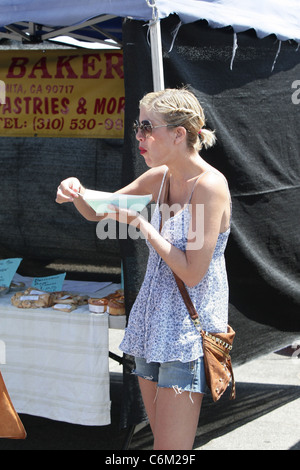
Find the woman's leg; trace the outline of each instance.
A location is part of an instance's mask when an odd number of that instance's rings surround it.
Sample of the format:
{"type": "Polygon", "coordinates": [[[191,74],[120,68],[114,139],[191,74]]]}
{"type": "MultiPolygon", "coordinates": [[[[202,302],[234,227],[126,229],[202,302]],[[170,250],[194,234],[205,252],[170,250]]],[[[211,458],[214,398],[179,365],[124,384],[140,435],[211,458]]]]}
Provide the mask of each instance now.
{"type": "Polygon", "coordinates": [[[149,421],[152,432],[154,434],[155,425],[156,405],[157,382],[153,382],[143,378],[138,377],[139,384],[144,404],[149,421]]]}
{"type": "Polygon", "coordinates": [[[153,433],[154,435],[154,450],[191,450],[193,447],[201,409],[203,394],[198,393],[182,392],[181,393],[170,388],[159,388],[156,397],[154,406],[155,410],[151,413],[155,413],[153,433]]]}
{"type": "Polygon", "coordinates": [[[157,383],[139,377],[139,383],[145,407],[154,439],[154,450],[191,450],[193,446],[201,409],[203,394],[198,393],[182,392],[175,391],[173,388],[157,388],[157,383]]]}
{"type": "Polygon", "coordinates": [[[188,363],[181,363],[178,361],[169,362],[161,364],[158,371],[148,365],[147,370],[140,360],[139,368],[143,378],[139,377],[139,383],[145,407],[154,437],[154,450],[192,450],[199,419],[203,396],[202,391],[206,389],[205,371],[202,357],[199,360],[188,363]],[[179,385],[170,386],[172,383],[175,383],[179,385]],[[195,392],[185,391],[191,389],[195,392]],[[153,380],[154,376],[158,382],[153,380]]]}

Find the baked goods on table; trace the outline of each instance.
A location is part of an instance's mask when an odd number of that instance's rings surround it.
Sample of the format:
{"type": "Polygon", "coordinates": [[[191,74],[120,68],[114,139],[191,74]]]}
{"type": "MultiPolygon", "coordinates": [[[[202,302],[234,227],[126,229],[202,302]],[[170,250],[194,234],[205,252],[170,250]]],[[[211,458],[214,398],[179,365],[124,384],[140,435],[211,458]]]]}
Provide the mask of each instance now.
{"type": "Polygon", "coordinates": [[[83,305],[88,305],[90,313],[108,313],[116,316],[125,315],[125,306],[124,293],[123,289],[118,289],[113,293],[101,298],[90,298],[86,295],[80,295],[71,293],[66,291],[50,292],[45,292],[34,287],[30,287],[25,290],[17,292],[11,297],[11,302],[15,307],[27,309],[30,308],[46,308],[51,307],[57,311],[70,312],[83,305]]]}
{"type": "Polygon", "coordinates": [[[108,300],[107,298],[89,298],[88,300],[89,310],[90,312],[95,313],[102,313],[106,312],[107,308],[108,300]]]}
{"type": "Polygon", "coordinates": [[[15,293],[11,299],[11,303],[15,306],[19,308],[44,308],[53,307],[57,310],[67,311],[71,311],[81,305],[87,304],[88,296],[82,296],[63,291],[57,292],[45,292],[33,287],[30,287],[24,291],[15,293]]]}
{"type": "Polygon", "coordinates": [[[88,300],[88,296],[83,296],[62,291],[60,292],[54,292],[53,295],[54,304],[53,307],[56,311],[57,310],[65,312],[70,312],[74,310],[79,306],[87,304],[88,300]]]}
{"type": "Polygon", "coordinates": [[[125,315],[125,301],[124,296],[120,296],[120,297],[110,299],[108,303],[108,313],[111,315],[117,315],[115,316],[121,315],[125,315]]]}
{"type": "Polygon", "coordinates": [[[53,306],[54,310],[58,310],[62,312],[71,312],[81,305],[86,305],[88,301],[88,296],[86,295],[82,295],[72,294],[68,292],[62,292],[54,292],[53,295],[54,304],[53,306]]]}
{"type": "Polygon", "coordinates": [[[69,304],[57,303],[59,304],[54,304],[53,307],[54,310],[57,310],[69,313],[77,308],[77,305],[73,304],[69,304]]]}
{"type": "Polygon", "coordinates": [[[45,308],[49,307],[53,305],[53,296],[51,293],[45,292],[35,288],[29,287],[25,291],[17,292],[12,296],[11,300],[11,304],[19,308],[45,308]]]}
{"type": "Polygon", "coordinates": [[[74,294],[67,292],[62,291],[60,292],[54,292],[53,295],[54,303],[66,304],[70,304],[78,306],[82,305],[87,304],[88,300],[88,296],[86,295],[82,295],[74,294]]]}
{"type": "Polygon", "coordinates": [[[114,292],[110,294],[108,294],[105,298],[109,299],[108,300],[117,298],[122,297],[124,297],[124,291],[123,289],[119,289],[114,292]]]}
{"type": "Polygon", "coordinates": [[[112,315],[125,315],[125,308],[124,293],[123,289],[118,289],[113,293],[106,296],[102,298],[90,298],[88,301],[89,306],[89,310],[94,313],[102,313],[106,312],[112,315]]]}

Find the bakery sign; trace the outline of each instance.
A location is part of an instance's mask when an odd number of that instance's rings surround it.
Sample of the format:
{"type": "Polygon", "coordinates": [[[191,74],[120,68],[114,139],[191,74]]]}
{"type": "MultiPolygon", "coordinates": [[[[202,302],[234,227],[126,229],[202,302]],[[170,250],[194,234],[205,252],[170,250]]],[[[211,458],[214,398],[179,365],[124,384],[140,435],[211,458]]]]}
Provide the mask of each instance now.
{"type": "Polygon", "coordinates": [[[89,50],[50,50],[26,51],[22,50],[2,51],[0,55],[0,136],[102,138],[123,138],[123,129],[125,98],[124,86],[123,53],[118,50],[103,50],[99,51],[89,50]]]}

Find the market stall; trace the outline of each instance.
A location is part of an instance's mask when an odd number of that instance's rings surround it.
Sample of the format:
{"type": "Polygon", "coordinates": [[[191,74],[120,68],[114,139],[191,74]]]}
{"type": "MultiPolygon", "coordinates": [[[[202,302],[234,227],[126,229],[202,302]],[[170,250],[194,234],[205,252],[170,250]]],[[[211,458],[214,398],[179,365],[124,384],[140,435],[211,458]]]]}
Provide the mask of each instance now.
{"type": "Polygon", "coordinates": [[[92,426],[107,425],[111,423],[109,377],[109,328],[125,328],[125,315],[113,316],[107,312],[101,313],[91,307],[87,300],[111,296],[120,291],[121,286],[110,282],[96,282],[64,281],[62,287],[64,295],[50,305],[47,298],[54,294],[31,287],[34,279],[15,274],[12,285],[16,286],[0,296],[0,317],[2,349],[1,371],[17,412],[64,422],[92,426]]]}
{"type": "MultiPolygon", "coordinates": [[[[243,2],[232,0],[212,1],[188,0],[184,3],[164,0],[151,1],[90,1],[87,6],[75,0],[68,2],[37,3],[34,12],[24,0],[11,9],[11,2],[2,2],[0,9],[1,26],[0,37],[18,39],[25,44],[47,40],[61,34],[93,40],[114,35],[119,43],[123,42],[125,99],[124,139],[81,139],[79,133],[72,138],[4,137],[2,141],[1,167],[3,174],[0,239],[3,256],[10,250],[31,257],[72,258],[82,263],[123,261],[127,316],[142,281],[147,255],[143,242],[126,239],[119,241],[98,240],[94,226],[83,221],[68,208],[55,206],[53,200],[57,182],[74,173],[90,188],[112,191],[139,175],[145,168],[137,151],[131,130],[132,122],[136,118],[139,98],[155,86],[191,85],[207,111],[208,125],[217,129],[218,144],[206,158],[226,175],[233,197],[233,223],[227,258],[231,289],[230,310],[231,322],[238,332],[233,361],[242,362],[287,343],[299,330],[299,279],[298,275],[299,239],[295,223],[299,209],[299,79],[300,62],[299,3],[295,0],[284,3],[271,1],[243,2]],[[151,47],[147,33],[155,27],[151,47]]],[[[137,423],[145,417],[136,382],[130,374],[131,358],[125,357],[122,427],[137,423]]],[[[35,62],[34,72],[42,74],[44,62],[35,62]]]]}

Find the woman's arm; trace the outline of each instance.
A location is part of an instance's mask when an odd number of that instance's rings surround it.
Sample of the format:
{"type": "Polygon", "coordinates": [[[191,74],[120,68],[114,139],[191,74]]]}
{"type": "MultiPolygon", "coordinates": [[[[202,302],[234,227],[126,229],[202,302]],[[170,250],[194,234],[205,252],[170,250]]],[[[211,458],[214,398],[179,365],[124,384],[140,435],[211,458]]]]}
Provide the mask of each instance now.
{"type": "MultiPolygon", "coordinates": [[[[71,177],[61,182],[57,190],[56,202],[60,204],[68,202],[73,202],[79,213],[89,221],[100,221],[105,216],[97,216],[95,211],[85,202],[81,195],[84,195],[85,189],[77,177],[71,177]]],[[[153,194],[153,201],[157,198],[162,179],[166,167],[158,167],[160,168],[151,169],[147,171],[131,183],[115,192],[122,194],[140,195],[153,194]]]]}

